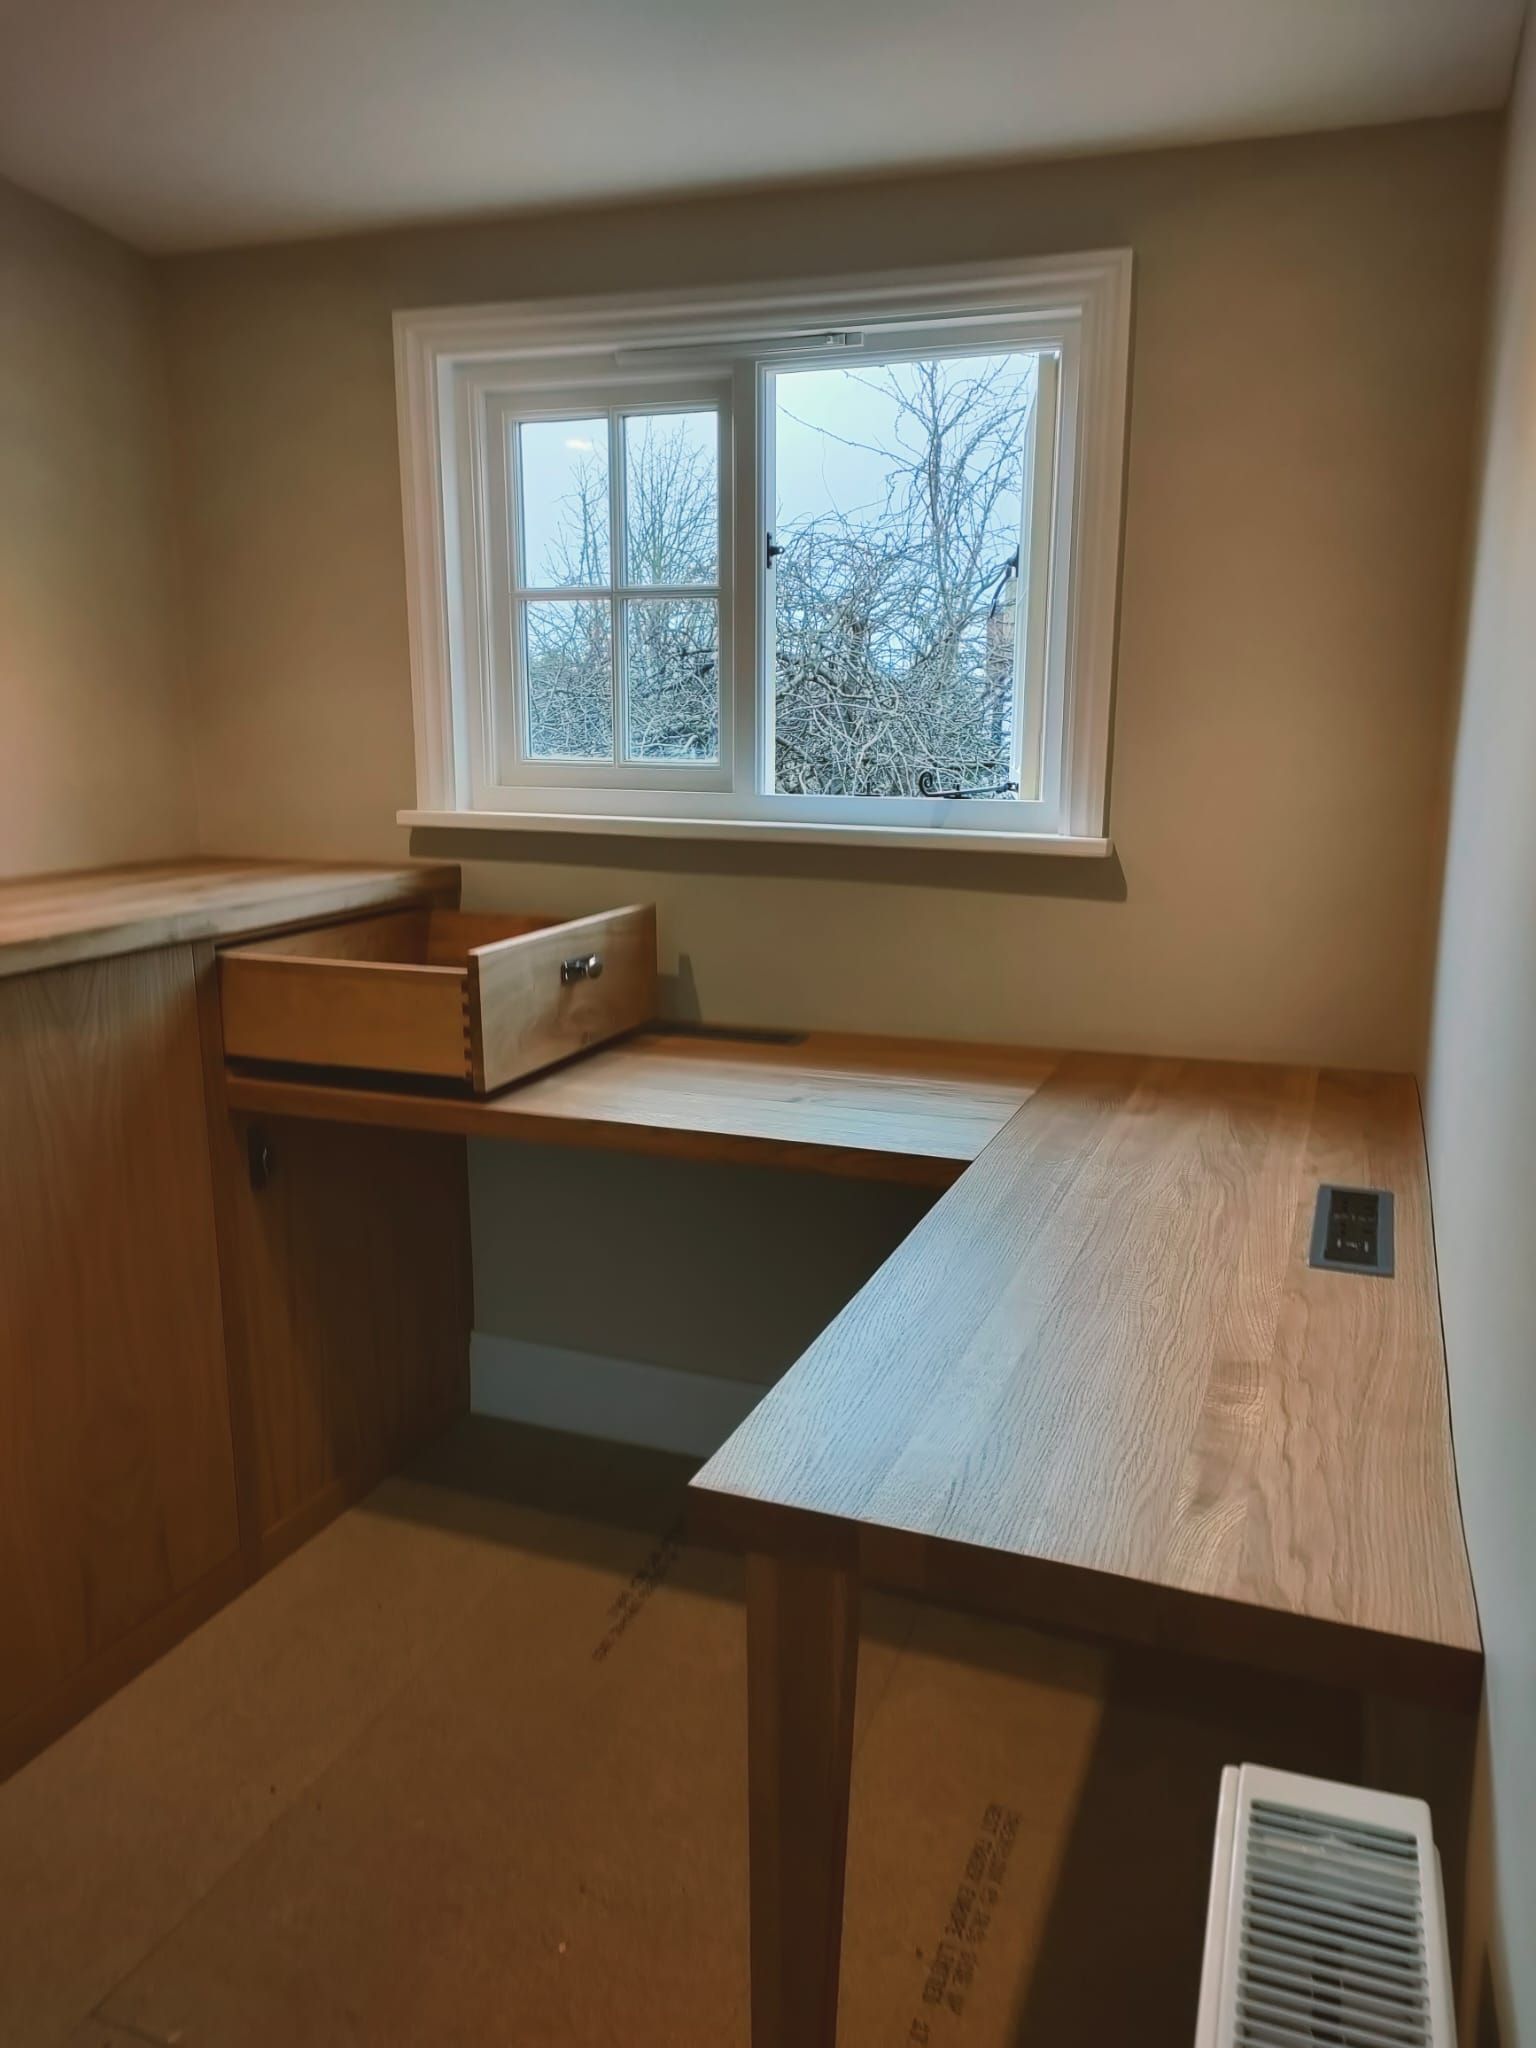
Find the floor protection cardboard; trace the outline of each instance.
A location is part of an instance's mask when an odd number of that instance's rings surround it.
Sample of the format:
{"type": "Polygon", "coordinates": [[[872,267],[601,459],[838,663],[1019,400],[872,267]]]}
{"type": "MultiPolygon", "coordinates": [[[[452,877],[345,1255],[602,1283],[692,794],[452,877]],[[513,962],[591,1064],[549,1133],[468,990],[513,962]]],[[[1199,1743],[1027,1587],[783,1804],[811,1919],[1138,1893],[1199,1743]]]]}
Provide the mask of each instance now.
{"type": "MultiPolygon", "coordinates": [[[[739,1564],[683,1542],[677,1498],[663,1489],[629,1514],[603,1520],[601,1483],[578,1515],[477,1493],[484,1474],[472,1461],[412,1487],[397,1483],[349,1521],[364,1553],[371,1515],[382,1545],[470,1529],[485,1559],[476,1593],[267,1827],[58,2039],[70,2048],[129,2039],[194,2048],[748,2048],[745,1647],[739,1564]]],[[[1015,2048],[1020,2044],[1183,2043],[1190,2041],[1216,1774],[1266,1728],[1293,1754],[1285,1698],[1209,1697],[1192,1716],[1180,1703],[1188,1678],[1153,1666],[1118,1679],[1103,1652],[1004,1625],[877,1597],[867,1603],[859,1676],[840,2041],[850,2048],[1015,2048]]],[[[166,1728],[156,1768],[176,1780],[175,1729],[166,1728]]]]}

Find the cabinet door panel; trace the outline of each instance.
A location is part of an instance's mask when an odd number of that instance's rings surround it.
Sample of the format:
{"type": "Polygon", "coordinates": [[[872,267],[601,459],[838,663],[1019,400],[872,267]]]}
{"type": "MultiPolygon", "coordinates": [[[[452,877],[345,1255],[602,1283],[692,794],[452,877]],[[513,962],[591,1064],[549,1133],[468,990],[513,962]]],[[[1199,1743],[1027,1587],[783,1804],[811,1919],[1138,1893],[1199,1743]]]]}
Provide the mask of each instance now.
{"type": "Polygon", "coordinates": [[[195,989],[191,950],[177,947],[0,980],[0,1692],[0,1722],[27,1709],[234,1553],[238,1530],[195,989]]]}
{"type": "Polygon", "coordinates": [[[225,1230],[225,1270],[230,1351],[250,1408],[247,1488],[258,1562],[266,1562],[376,1480],[415,1445],[466,1409],[471,1300],[465,1152],[463,1140],[295,1121],[263,1127],[270,1163],[266,1185],[254,1190],[244,1167],[249,1126],[233,1123],[225,1230]]]}

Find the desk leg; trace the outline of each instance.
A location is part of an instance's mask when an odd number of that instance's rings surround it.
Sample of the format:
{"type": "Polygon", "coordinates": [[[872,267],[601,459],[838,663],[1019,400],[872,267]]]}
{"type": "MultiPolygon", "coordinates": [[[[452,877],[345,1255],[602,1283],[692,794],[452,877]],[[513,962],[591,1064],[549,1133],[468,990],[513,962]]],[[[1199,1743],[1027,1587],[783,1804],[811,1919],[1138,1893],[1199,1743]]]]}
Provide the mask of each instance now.
{"type": "Polygon", "coordinates": [[[858,1639],[858,1580],[854,1570],[814,1562],[752,1554],[747,1560],[752,2048],[834,2048],[835,2038],[858,1639]]]}

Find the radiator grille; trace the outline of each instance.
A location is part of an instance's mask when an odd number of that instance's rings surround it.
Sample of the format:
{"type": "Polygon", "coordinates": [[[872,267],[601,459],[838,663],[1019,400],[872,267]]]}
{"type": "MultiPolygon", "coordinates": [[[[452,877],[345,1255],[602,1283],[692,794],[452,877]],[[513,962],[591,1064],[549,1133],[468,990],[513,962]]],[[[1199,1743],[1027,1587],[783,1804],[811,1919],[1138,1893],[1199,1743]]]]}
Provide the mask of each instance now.
{"type": "Polygon", "coordinates": [[[1416,1836],[1395,1829],[1255,1798],[1250,1811],[1242,1882],[1233,2041],[1241,2048],[1431,2048],[1434,2041],[1424,1910],[1425,1888],[1416,1836]]]}

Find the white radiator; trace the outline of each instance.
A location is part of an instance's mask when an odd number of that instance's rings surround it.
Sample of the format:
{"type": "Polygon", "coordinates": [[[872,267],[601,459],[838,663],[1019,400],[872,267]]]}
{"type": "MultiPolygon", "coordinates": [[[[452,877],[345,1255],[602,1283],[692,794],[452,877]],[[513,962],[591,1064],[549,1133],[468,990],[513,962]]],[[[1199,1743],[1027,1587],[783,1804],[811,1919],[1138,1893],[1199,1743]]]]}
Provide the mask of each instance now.
{"type": "Polygon", "coordinates": [[[1423,1802],[1245,1764],[1223,1771],[1195,2048],[1454,2048],[1455,2036],[1441,1879],[1428,1808],[1423,1802]]]}

